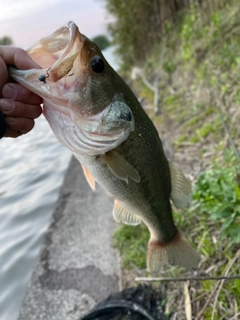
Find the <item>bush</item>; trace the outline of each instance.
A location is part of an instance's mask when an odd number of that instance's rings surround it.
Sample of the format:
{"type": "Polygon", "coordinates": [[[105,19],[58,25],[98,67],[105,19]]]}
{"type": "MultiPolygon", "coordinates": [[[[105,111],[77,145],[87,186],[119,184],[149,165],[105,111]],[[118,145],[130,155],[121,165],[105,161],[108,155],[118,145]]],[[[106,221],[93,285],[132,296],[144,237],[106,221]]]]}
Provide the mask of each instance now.
{"type": "Polygon", "coordinates": [[[236,157],[231,150],[227,150],[225,157],[225,165],[222,166],[216,162],[211,170],[205,171],[199,178],[196,184],[196,187],[193,196],[193,204],[199,204],[196,210],[198,213],[206,213],[209,220],[218,220],[221,226],[220,233],[221,237],[229,237],[229,246],[235,243],[240,243],[240,182],[239,178],[240,170],[240,164],[236,157]]]}

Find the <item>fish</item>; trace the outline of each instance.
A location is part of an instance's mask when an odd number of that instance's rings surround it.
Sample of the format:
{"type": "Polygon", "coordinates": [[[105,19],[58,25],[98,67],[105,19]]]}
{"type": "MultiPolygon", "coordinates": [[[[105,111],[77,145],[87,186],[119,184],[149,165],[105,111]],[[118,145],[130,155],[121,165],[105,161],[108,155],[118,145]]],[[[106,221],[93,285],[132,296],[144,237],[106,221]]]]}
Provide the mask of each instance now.
{"type": "Polygon", "coordinates": [[[147,267],[150,272],[156,273],[166,264],[178,265],[187,268],[197,267],[199,260],[199,256],[182,233],[178,229],[174,223],[171,202],[178,208],[187,207],[191,201],[191,183],[184,175],[181,170],[166,158],[158,132],[132,91],[126,83],[108,63],[97,45],[80,32],[76,24],[72,20],[52,34],[40,40],[27,50],[30,57],[40,65],[40,69],[19,70],[10,65],[9,70],[11,78],[43,98],[43,113],[60,143],[69,148],[80,163],[86,178],[91,188],[95,190],[97,182],[114,199],[113,218],[118,222],[133,226],[144,223],[150,232],[150,237],[147,249],[147,267]]]}

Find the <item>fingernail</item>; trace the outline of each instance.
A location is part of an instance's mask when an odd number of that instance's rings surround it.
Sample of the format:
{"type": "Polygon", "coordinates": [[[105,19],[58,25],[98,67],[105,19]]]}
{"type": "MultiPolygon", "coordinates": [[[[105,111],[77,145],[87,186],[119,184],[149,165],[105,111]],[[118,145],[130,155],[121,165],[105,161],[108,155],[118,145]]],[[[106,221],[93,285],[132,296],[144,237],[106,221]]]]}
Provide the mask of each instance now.
{"type": "Polygon", "coordinates": [[[2,91],[2,95],[4,98],[8,98],[9,99],[14,100],[14,99],[17,95],[17,91],[14,86],[15,85],[7,84],[3,87],[2,91]]]}
{"type": "Polygon", "coordinates": [[[16,124],[16,120],[17,122],[16,118],[12,117],[5,117],[5,120],[8,125],[12,125],[16,124]]]}
{"type": "Polygon", "coordinates": [[[0,99],[0,110],[4,112],[4,114],[7,114],[12,112],[13,110],[14,112],[15,107],[14,103],[10,100],[4,99],[0,99]]]}

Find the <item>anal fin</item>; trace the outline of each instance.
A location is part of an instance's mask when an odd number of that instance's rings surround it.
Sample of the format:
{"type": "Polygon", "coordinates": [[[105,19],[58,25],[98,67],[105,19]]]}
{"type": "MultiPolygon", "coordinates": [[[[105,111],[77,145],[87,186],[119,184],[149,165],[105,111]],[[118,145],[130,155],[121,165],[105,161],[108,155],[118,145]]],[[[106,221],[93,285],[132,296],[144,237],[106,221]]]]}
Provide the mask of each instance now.
{"type": "Polygon", "coordinates": [[[90,174],[89,170],[82,165],[81,165],[85,176],[87,181],[89,184],[91,188],[91,189],[95,191],[95,181],[94,177],[90,174]]]}
{"type": "Polygon", "coordinates": [[[186,178],[179,168],[176,167],[173,163],[169,162],[170,171],[171,179],[171,193],[170,197],[174,204],[177,208],[181,208],[189,206],[191,202],[191,185],[190,181],[186,178]]]}
{"type": "Polygon", "coordinates": [[[137,170],[126,160],[122,156],[117,153],[113,151],[110,151],[105,154],[103,158],[105,162],[112,172],[116,177],[127,182],[128,184],[128,179],[130,178],[134,181],[138,183],[141,181],[140,175],[139,174],[137,170]]]}
{"type": "Polygon", "coordinates": [[[123,222],[124,224],[131,225],[135,226],[141,223],[141,219],[136,215],[130,212],[123,207],[119,202],[115,200],[114,205],[113,212],[113,216],[116,222],[123,222]]]}

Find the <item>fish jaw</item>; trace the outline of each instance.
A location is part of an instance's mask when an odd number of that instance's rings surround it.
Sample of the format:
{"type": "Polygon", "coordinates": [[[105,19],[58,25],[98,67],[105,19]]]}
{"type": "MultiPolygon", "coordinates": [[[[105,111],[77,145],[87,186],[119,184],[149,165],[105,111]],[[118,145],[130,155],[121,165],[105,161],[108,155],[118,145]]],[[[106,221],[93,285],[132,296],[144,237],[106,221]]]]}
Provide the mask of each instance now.
{"type": "Polygon", "coordinates": [[[66,26],[62,27],[52,34],[52,35],[42,39],[30,48],[27,51],[31,58],[40,65],[43,69],[18,70],[13,67],[8,68],[12,78],[30,90],[46,99],[57,99],[57,101],[61,100],[66,103],[67,98],[65,95],[71,91],[69,89],[74,87],[74,82],[76,75],[71,80],[71,82],[68,81],[68,86],[66,91],[66,79],[63,79],[73,67],[74,62],[83,45],[83,37],[78,30],[77,26],[73,22],[69,22],[66,26]],[[38,77],[45,76],[47,81],[40,81],[38,77]]]}
{"type": "Polygon", "coordinates": [[[68,147],[74,152],[89,155],[95,155],[102,154],[117,147],[128,138],[129,134],[133,131],[135,126],[133,114],[126,102],[124,96],[119,89],[115,78],[119,79],[116,73],[108,64],[97,45],[92,42],[86,37],[80,33],[77,26],[73,22],[69,22],[67,25],[60,28],[51,35],[40,40],[27,51],[31,58],[44,69],[17,70],[15,67],[9,67],[10,76],[16,81],[25,87],[39,95],[44,99],[44,108],[43,112],[59,141],[68,147]],[[104,63],[104,70],[101,74],[93,71],[92,62],[96,57],[104,63]],[[113,86],[114,82],[117,89],[113,86]]]}

